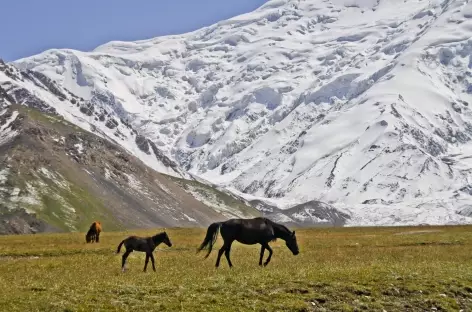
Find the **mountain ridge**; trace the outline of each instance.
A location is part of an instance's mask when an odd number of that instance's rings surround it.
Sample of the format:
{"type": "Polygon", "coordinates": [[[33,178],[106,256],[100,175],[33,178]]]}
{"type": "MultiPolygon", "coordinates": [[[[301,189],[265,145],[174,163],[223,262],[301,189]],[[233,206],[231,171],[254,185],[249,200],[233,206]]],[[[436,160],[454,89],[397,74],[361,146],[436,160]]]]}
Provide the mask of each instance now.
{"type": "Polygon", "coordinates": [[[64,107],[59,103],[52,105],[71,121],[86,128],[93,126],[102,131],[115,124],[109,119],[99,124],[93,117],[100,112],[124,122],[119,125],[118,143],[136,152],[136,134],[125,129],[124,123],[155,145],[174,166],[158,165],[141,153],[138,157],[157,170],[173,172],[176,176],[199,177],[248,200],[259,200],[282,209],[317,200],[333,205],[339,212],[352,216],[349,225],[437,224],[470,222],[472,199],[467,191],[470,187],[472,116],[468,103],[472,100],[471,55],[472,5],[467,1],[407,1],[401,4],[388,0],[316,0],[294,1],[269,1],[255,11],[189,33],[133,42],[109,42],[88,53],[69,50],[52,50],[11,63],[23,70],[34,70],[83,98],[78,107],[64,107]]]}
{"type": "MultiPolygon", "coordinates": [[[[121,147],[114,138],[110,138],[104,133],[92,127],[92,132],[68,122],[52,107],[47,104],[48,99],[35,92],[35,88],[45,88],[61,98],[61,102],[68,105],[75,105],[76,96],[33,71],[20,71],[1,62],[0,71],[0,201],[0,234],[13,233],[31,233],[86,230],[92,220],[99,219],[108,230],[168,226],[205,226],[212,222],[234,217],[253,217],[262,215],[259,211],[249,205],[246,201],[204,181],[191,180],[158,173],[121,147]]],[[[144,138],[139,143],[140,150],[147,152],[153,149],[157,156],[160,152],[153,143],[144,138]]],[[[290,219],[292,224],[318,225],[318,218],[290,219]]],[[[113,126],[119,126],[120,121],[113,126]]]]}
{"type": "MultiPolygon", "coordinates": [[[[2,134],[8,131],[12,133],[7,140],[2,140],[1,145],[2,150],[0,180],[1,215],[17,217],[26,221],[28,215],[36,214],[38,222],[46,222],[45,226],[39,223],[40,229],[55,228],[55,231],[84,230],[93,220],[98,219],[110,230],[129,228],[143,228],[161,226],[199,226],[206,225],[217,219],[223,219],[228,216],[228,212],[238,215],[237,205],[223,213],[209,205],[202,204],[186,191],[184,187],[175,183],[167,176],[158,174],[141,163],[116,145],[79,129],[66,122],[59,116],[45,114],[25,106],[11,105],[1,111],[0,118],[2,134]]],[[[239,215],[257,215],[257,210],[252,211],[248,208],[239,215]]]]}

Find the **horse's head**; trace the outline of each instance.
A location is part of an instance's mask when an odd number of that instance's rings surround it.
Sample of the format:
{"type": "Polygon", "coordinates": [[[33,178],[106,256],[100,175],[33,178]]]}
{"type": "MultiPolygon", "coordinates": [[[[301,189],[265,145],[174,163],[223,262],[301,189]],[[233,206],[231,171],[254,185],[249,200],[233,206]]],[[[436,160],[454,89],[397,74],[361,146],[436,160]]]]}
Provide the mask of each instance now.
{"type": "Polygon", "coordinates": [[[295,234],[295,231],[292,231],[286,239],[285,238],[286,245],[293,254],[293,255],[297,255],[299,254],[299,250],[295,234]]]}
{"type": "Polygon", "coordinates": [[[172,244],[166,232],[164,232],[163,242],[169,247],[173,246],[172,245],[172,244]]]}

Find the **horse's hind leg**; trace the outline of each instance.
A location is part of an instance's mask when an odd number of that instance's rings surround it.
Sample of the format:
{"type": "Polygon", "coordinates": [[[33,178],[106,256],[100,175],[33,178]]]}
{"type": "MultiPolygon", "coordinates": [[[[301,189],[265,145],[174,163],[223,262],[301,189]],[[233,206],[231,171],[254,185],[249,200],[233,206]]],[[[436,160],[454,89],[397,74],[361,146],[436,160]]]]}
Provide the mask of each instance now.
{"type": "Polygon", "coordinates": [[[132,251],[133,250],[125,250],[127,251],[123,254],[122,259],[122,272],[126,271],[125,270],[125,263],[127,258],[132,251]]]}
{"type": "Polygon", "coordinates": [[[219,267],[220,261],[220,259],[223,254],[225,249],[225,245],[222,245],[224,246],[220,248],[218,252],[217,260],[215,266],[218,267],[219,267]]]}
{"type": "Polygon", "coordinates": [[[265,247],[263,243],[261,246],[260,256],[259,265],[262,266],[262,262],[265,249],[265,247]]]}
{"type": "Polygon", "coordinates": [[[143,272],[146,272],[147,267],[149,260],[150,257],[148,253],[146,253],[146,256],[144,268],[143,272]]]}
{"type": "Polygon", "coordinates": [[[225,250],[225,256],[228,262],[230,269],[233,266],[230,259],[230,253],[232,242],[230,242],[227,246],[225,250]]]}
{"type": "Polygon", "coordinates": [[[225,253],[225,255],[228,261],[230,267],[232,266],[231,262],[229,258],[229,252],[231,247],[232,241],[229,242],[229,243],[226,241],[225,240],[223,246],[219,249],[216,264],[216,265],[214,266],[219,267],[221,256],[222,258],[223,253],[225,253]]]}
{"type": "Polygon", "coordinates": [[[269,255],[267,259],[264,264],[264,266],[267,266],[271,259],[273,252],[272,248],[266,243],[265,246],[263,245],[265,248],[266,249],[269,251],[269,255]]]}

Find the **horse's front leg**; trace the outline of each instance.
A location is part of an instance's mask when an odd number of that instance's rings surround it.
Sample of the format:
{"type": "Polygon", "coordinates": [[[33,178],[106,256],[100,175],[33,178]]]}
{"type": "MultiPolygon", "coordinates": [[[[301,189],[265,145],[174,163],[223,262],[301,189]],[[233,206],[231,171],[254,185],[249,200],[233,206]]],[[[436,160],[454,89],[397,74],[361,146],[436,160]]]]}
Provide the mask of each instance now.
{"type": "Polygon", "coordinates": [[[261,248],[260,255],[259,265],[262,266],[262,262],[265,249],[265,248],[264,244],[261,244],[261,248]]]}
{"type": "Polygon", "coordinates": [[[143,272],[146,272],[148,263],[149,261],[149,257],[150,259],[149,253],[146,253],[145,265],[144,266],[143,272]]]}
{"type": "Polygon", "coordinates": [[[96,236],[96,242],[99,243],[99,237],[100,233],[97,233],[96,236]]]}
{"type": "Polygon", "coordinates": [[[273,251],[271,247],[266,243],[264,247],[269,251],[269,255],[267,259],[264,264],[264,266],[267,266],[271,259],[273,251]]]}
{"type": "Polygon", "coordinates": [[[155,264],[155,260],[153,255],[154,254],[150,253],[150,259],[151,257],[152,266],[155,273],[156,271],[155,264]]]}

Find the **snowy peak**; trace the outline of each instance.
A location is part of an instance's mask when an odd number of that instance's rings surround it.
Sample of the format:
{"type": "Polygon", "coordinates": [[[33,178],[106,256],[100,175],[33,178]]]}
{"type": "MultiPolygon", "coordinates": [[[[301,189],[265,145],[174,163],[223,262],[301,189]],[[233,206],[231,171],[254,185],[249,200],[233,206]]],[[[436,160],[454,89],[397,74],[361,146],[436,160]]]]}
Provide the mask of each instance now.
{"type": "MultiPolygon", "coordinates": [[[[469,105],[472,101],[472,5],[467,1],[455,1],[333,0],[307,0],[277,1],[273,0],[254,11],[187,34],[162,37],[134,42],[110,42],[89,53],[67,50],[52,50],[15,62],[19,68],[37,71],[85,100],[78,108],[113,114],[149,140],[174,166],[173,171],[207,180],[249,200],[261,200],[282,209],[316,200],[329,203],[352,217],[351,224],[375,224],[469,222],[464,212],[471,203],[471,194],[460,190],[469,188],[472,124],[472,115],[469,105]]],[[[94,118],[75,113],[78,124],[100,125],[94,118]]],[[[134,136],[128,131],[121,131],[119,143],[127,146],[134,136]]],[[[58,103],[56,109],[62,114],[70,114],[74,110],[58,103]]]]}
{"type": "MultiPolygon", "coordinates": [[[[30,69],[19,69],[14,66],[0,62],[0,94],[3,105],[19,104],[38,109],[42,112],[62,116],[67,120],[112,142],[116,143],[117,141],[131,153],[136,154],[152,168],[164,173],[179,177],[186,176],[173,161],[166,157],[158,147],[143,135],[138,133],[126,120],[113,111],[109,111],[99,108],[91,101],[86,100],[72,92],[44,74],[30,69]]],[[[107,97],[102,97],[103,101],[107,97]]]]}

